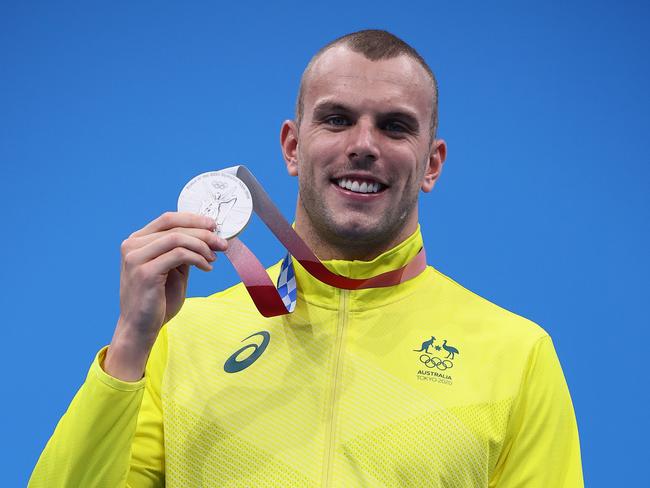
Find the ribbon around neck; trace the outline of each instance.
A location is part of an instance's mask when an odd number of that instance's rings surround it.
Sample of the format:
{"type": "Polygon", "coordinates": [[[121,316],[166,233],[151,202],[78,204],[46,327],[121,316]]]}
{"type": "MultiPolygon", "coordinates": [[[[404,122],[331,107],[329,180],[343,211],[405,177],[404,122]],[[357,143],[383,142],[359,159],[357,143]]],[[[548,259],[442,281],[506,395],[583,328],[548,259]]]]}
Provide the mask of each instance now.
{"type": "Polygon", "coordinates": [[[220,171],[235,176],[244,182],[251,193],[254,211],[289,252],[283,262],[277,288],[271,280],[264,267],[243,242],[236,237],[229,240],[229,244],[225,254],[237,272],[258,310],[264,317],[270,317],[287,314],[294,310],[296,301],[296,284],[291,255],[314,277],[324,283],[337,288],[351,290],[394,286],[411,279],[420,274],[426,267],[426,255],[423,247],[411,261],[404,266],[369,278],[359,279],[350,278],[334,273],[325,267],[279,211],[259,182],[245,166],[240,165],[224,169],[220,171]],[[280,288],[284,296],[280,296],[280,288]]]}

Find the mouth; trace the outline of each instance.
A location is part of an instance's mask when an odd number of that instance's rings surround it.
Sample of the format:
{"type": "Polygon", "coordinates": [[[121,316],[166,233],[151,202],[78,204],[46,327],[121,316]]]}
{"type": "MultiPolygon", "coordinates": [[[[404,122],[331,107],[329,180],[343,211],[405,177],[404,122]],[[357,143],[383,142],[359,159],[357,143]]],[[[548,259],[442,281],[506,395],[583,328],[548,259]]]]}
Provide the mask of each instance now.
{"type": "Polygon", "coordinates": [[[379,193],[386,189],[388,186],[368,176],[362,176],[350,175],[331,179],[331,182],[344,190],[358,194],[374,194],[379,193]]]}

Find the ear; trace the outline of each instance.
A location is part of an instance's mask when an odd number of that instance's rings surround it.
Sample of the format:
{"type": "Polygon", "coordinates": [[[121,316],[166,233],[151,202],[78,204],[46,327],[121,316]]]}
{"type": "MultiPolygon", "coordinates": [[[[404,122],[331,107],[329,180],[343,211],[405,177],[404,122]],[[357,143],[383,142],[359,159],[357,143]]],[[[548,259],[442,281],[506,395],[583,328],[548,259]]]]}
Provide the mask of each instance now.
{"type": "Polygon", "coordinates": [[[282,125],[281,129],[280,140],[283,155],[288,174],[291,176],[298,176],[298,160],[297,156],[298,138],[298,128],[295,122],[291,120],[285,120],[282,125]]]}
{"type": "Polygon", "coordinates": [[[430,192],[433,188],[442,171],[443,164],[446,158],[447,149],[445,141],[441,139],[435,139],[432,144],[431,152],[429,158],[429,163],[425,171],[421,187],[422,191],[426,192],[430,192]]]}

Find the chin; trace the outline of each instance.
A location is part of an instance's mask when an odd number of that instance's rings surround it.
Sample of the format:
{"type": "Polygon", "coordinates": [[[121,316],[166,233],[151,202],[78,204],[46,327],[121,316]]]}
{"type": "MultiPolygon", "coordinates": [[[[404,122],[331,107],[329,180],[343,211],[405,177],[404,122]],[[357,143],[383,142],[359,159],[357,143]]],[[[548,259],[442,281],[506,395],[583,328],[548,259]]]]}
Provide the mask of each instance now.
{"type": "Polygon", "coordinates": [[[386,230],[377,225],[366,222],[362,225],[357,225],[351,222],[343,224],[338,223],[328,226],[328,233],[338,246],[343,245],[355,248],[362,246],[367,247],[374,247],[383,244],[390,239],[390,233],[386,230]]]}

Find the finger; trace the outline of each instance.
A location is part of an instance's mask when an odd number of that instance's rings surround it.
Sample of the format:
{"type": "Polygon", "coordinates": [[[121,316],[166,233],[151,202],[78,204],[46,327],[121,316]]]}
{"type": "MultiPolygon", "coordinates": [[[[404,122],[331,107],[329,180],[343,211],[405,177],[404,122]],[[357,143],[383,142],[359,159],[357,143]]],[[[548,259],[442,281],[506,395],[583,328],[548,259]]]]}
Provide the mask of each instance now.
{"type": "Polygon", "coordinates": [[[199,238],[180,232],[173,232],[161,236],[157,239],[153,240],[143,247],[133,250],[124,257],[125,263],[128,267],[146,263],[176,248],[183,248],[201,255],[209,262],[216,260],[213,252],[207,244],[199,238]]]}
{"type": "Polygon", "coordinates": [[[159,239],[164,236],[171,233],[181,233],[198,238],[207,244],[212,249],[215,251],[225,251],[227,248],[227,241],[210,230],[193,228],[185,228],[177,227],[177,228],[145,235],[134,238],[135,242],[132,242],[130,247],[137,249],[146,245],[155,240],[159,239]]]}
{"type": "Polygon", "coordinates": [[[209,217],[187,212],[166,212],[151,222],[141,229],[133,233],[131,237],[138,237],[156,232],[164,231],[178,227],[191,228],[198,228],[210,230],[214,230],[216,226],[215,220],[209,217]]]}
{"type": "Polygon", "coordinates": [[[165,253],[150,261],[142,266],[142,271],[144,275],[166,275],[171,270],[183,265],[193,265],[205,271],[211,271],[213,268],[202,255],[185,248],[177,247],[165,253]]]}

